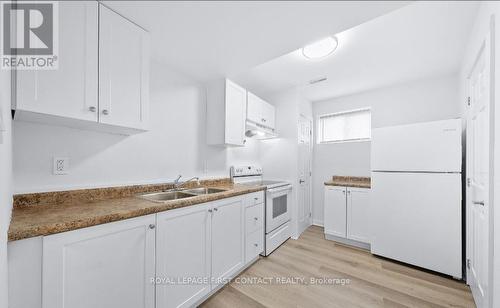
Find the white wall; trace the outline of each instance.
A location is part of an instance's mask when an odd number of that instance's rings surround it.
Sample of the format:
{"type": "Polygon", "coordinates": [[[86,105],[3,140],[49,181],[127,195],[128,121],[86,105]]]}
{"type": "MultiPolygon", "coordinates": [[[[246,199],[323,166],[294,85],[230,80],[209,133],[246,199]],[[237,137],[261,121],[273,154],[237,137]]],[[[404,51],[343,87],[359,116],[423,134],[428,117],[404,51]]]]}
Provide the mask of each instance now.
{"type": "MultiPolygon", "coordinates": [[[[489,287],[490,303],[490,307],[500,307],[500,197],[500,155],[500,108],[497,103],[497,98],[500,92],[500,83],[498,82],[500,69],[500,31],[499,25],[500,21],[500,2],[489,1],[481,3],[467,46],[464,57],[460,74],[460,95],[462,102],[467,95],[466,86],[466,78],[474,62],[478,47],[485,38],[485,36],[490,30],[490,24],[493,16],[494,21],[493,26],[494,38],[491,42],[495,49],[494,50],[495,65],[494,70],[494,100],[490,107],[494,120],[491,127],[490,151],[491,159],[493,166],[490,170],[490,191],[489,195],[490,215],[490,237],[489,241],[490,249],[489,287]]],[[[461,104],[463,116],[466,116],[466,104],[461,104]]]]}
{"type": "MultiPolygon", "coordinates": [[[[458,118],[460,114],[458,87],[458,76],[454,75],[440,76],[365,92],[353,95],[326,100],[313,103],[313,112],[315,120],[315,127],[317,127],[317,117],[323,114],[368,107],[372,108],[372,128],[452,118],[458,118]]],[[[349,143],[323,144],[314,144],[313,165],[313,220],[315,224],[323,225],[323,183],[335,175],[370,176],[370,142],[351,142],[349,143]]]]}
{"type": "Polygon", "coordinates": [[[298,168],[298,122],[300,114],[312,118],[312,110],[311,103],[301,98],[299,89],[291,89],[266,97],[265,100],[274,105],[276,109],[276,128],[279,138],[266,140],[261,141],[261,158],[264,175],[268,179],[276,179],[289,181],[292,185],[292,236],[298,237],[297,216],[297,202],[298,198],[297,194],[298,168]]]}
{"type": "Polygon", "coordinates": [[[11,108],[10,89],[10,71],[0,71],[0,121],[3,125],[4,131],[0,133],[0,307],[7,307],[8,292],[7,285],[7,235],[11,217],[12,204],[11,181],[12,175],[11,162],[12,156],[10,108],[11,108]]]}
{"type": "Polygon", "coordinates": [[[205,118],[206,111],[205,88],[191,79],[173,71],[161,64],[154,62],[151,66],[151,128],[150,132],[129,136],[122,136],[55,126],[36,124],[16,121],[13,126],[14,178],[14,193],[61,190],[78,188],[172,181],[178,174],[182,174],[185,178],[193,176],[209,177],[228,176],[230,164],[259,163],[259,141],[249,140],[244,148],[226,148],[206,145],[205,132],[206,123],[205,118]],[[70,171],[68,175],[51,175],[53,156],[70,157],[70,171]]]}

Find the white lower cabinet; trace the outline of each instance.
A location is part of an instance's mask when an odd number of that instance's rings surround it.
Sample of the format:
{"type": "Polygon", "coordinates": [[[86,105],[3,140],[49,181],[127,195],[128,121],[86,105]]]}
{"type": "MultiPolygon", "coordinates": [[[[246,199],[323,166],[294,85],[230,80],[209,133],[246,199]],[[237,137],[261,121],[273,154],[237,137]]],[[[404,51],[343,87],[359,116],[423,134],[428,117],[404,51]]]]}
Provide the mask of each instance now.
{"type": "Polygon", "coordinates": [[[328,234],[340,237],[346,237],[346,188],[344,187],[329,186],[325,186],[324,209],[324,230],[326,234],[328,234]]]}
{"type": "Polygon", "coordinates": [[[157,214],[156,263],[156,275],[157,279],[156,290],[157,307],[190,307],[210,292],[211,260],[211,225],[212,215],[209,211],[211,204],[205,204],[188,208],[169,211],[157,214]]]}
{"type": "Polygon", "coordinates": [[[155,215],[151,215],[110,223],[49,236],[43,237],[42,302],[42,307],[47,308],[107,308],[112,307],[129,308],[150,308],[155,307],[154,286],[151,281],[155,274],[155,215]]]}
{"type": "Polygon", "coordinates": [[[163,212],[47,236],[13,242],[9,242],[9,271],[14,274],[9,277],[9,292],[13,308],[35,307],[50,308],[107,308],[111,307],[130,308],[149,308],[192,307],[198,304],[241,271],[263,251],[263,204],[254,204],[248,201],[263,200],[263,192],[244,195],[163,212]]]}
{"type": "Polygon", "coordinates": [[[254,204],[254,202],[259,200],[263,200],[263,193],[253,195],[249,195],[247,199],[245,211],[245,246],[245,262],[250,263],[262,253],[264,248],[264,203],[254,204]],[[262,198],[259,197],[262,195],[262,198]]]}
{"type": "Polygon", "coordinates": [[[214,204],[212,220],[212,280],[214,288],[219,285],[227,282],[236,275],[244,265],[245,231],[243,222],[244,214],[244,198],[239,197],[217,202],[214,204]]]}
{"type": "Polygon", "coordinates": [[[356,188],[348,188],[347,193],[347,238],[366,243],[370,243],[370,221],[371,217],[369,215],[370,193],[370,189],[356,188]]]}
{"type": "Polygon", "coordinates": [[[337,237],[334,239],[345,239],[349,240],[361,243],[369,244],[370,240],[370,218],[369,213],[370,197],[370,189],[366,188],[358,188],[334,186],[325,186],[324,209],[324,232],[327,237],[332,236],[337,237]]]}

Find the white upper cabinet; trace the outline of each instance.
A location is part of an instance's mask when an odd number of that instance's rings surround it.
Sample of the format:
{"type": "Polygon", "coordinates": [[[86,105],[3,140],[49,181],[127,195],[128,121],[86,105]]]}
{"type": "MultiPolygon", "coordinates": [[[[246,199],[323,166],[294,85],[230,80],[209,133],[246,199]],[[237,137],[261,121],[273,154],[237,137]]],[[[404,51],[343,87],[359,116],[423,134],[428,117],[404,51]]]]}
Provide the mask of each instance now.
{"type": "Polygon", "coordinates": [[[254,94],[248,91],[247,110],[247,120],[261,126],[274,130],[275,128],[275,107],[260,98],[254,94]]]}
{"type": "Polygon", "coordinates": [[[247,94],[246,90],[228,79],[213,81],[207,87],[207,143],[213,145],[243,146],[245,142],[245,124],[246,116],[247,94]]]}
{"type": "Polygon", "coordinates": [[[99,119],[101,123],[140,129],[145,129],[149,118],[148,89],[149,67],[148,34],[145,30],[102,5],[100,8],[99,55],[99,119]]]}
{"type": "Polygon", "coordinates": [[[98,118],[98,91],[97,87],[98,71],[98,3],[94,1],[61,1],[59,5],[59,39],[58,70],[20,70],[16,72],[15,92],[16,96],[14,108],[16,112],[16,118],[29,118],[28,112],[65,118],[97,122],[98,118]]]}
{"type": "Polygon", "coordinates": [[[149,42],[147,32],[135,24],[95,1],[60,1],[59,6],[59,37],[58,66],[57,70],[15,71],[15,99],[12,107],[15,111],[14,119],[123,134],[131,134],[146,130],[149,117],[149,42]]]}

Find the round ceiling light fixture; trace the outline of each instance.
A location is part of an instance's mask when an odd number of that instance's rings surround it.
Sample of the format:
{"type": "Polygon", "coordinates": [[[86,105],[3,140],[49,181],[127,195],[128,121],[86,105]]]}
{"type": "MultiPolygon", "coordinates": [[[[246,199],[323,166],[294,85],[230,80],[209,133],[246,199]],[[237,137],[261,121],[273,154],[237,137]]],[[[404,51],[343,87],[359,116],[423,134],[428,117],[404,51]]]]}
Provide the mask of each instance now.
{"type": "Polygon", "coordinates": [[[338,41],[336,37],[328,37],[313,43],[302,48],[302,55],[308,59],[320,59],[325,57],[329,55],[335,51],[338,46],[338,41]]]}

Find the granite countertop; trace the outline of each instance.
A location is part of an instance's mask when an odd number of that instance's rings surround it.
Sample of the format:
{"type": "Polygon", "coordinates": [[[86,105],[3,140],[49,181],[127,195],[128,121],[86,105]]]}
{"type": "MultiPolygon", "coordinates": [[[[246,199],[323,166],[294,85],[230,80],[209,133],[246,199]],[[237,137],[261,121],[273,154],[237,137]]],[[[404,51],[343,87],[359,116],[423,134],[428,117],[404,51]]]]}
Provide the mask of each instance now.
{"type": "Polygon", "coordinates": [[[135,217],[217,200],[263,190],[264,186],[252,186],[237,184],[233,184],[229,181],[214,181],[206,183],[201,182],[201,186],[226,189],[226,191],[217,193],[163,202],[154,202],[138,197],[138,193],[154,192],[172,188],[164,185],[129,186],[124,188],[110,188],[21,195],[14,196],[14,207],[8,237],[9,241],[18,240],[33,237],[53,234],[135,217]]]}
{"type": "Polygon", "coordinates": [[[324,185],[331,186],[357,187],[358,188],[371,188],[371,179],[370,177],[366,177],[344,176],[333,176],[331,180],[324,183],[324,185]]]}

